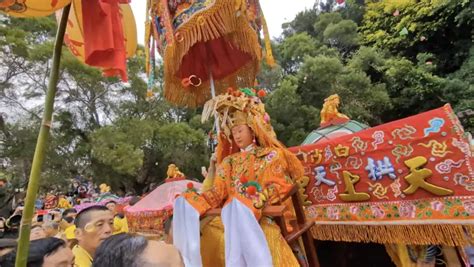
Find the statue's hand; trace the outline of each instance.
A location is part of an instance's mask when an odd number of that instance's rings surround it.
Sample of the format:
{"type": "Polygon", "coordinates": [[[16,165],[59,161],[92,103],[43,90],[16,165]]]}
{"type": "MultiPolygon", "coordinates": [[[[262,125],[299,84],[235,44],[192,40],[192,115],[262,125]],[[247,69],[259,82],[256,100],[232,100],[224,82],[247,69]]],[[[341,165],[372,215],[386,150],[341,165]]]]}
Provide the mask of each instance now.
{"type": "Polygon", "coordinates": [[[210,161],[210,165],[215,165],[217,161],[217,158],[216,153],[213,153],[211,156],[210,161]]]}
{"type": "Polygon", "coordinates": [[[206,168],[207,167],[202,166],[201,169],[201,173],[204,178],[206,178],[208,174],[208,172],[206,168]]]}

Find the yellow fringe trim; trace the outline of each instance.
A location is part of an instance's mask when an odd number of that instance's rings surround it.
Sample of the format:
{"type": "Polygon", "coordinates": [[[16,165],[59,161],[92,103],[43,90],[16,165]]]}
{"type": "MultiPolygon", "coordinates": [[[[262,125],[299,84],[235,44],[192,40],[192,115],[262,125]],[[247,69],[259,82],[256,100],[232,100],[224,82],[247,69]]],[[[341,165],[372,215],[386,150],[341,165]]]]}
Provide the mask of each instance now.
{"type": "MultiPolygon", "coordinates": [[[[146,74],[149,75],[150,71],[150,48],[151,30],[151,23],[149,18],[150,18],[149,14],[146,14],[145,29],[145,66],[146,74]]],[[[150,9],[150,0],[147,0],[146,7],[146,12],[148,13],[150,9]]]]}
{"type": "Polygon", "coordinates": [[[349,242],[372,242],[384,244],[390,243],[395,244],[424,245],[437,244],[451,246],[464,246],[472,242],[472,237],[468,237],[468,233],[473,231],[474,226],[452,225],[316,225],[311,230],[314,238],[320,240],[344,241],[349,242]]]}
{"type": "MultiPolygon", "coordinates": [[[[172,75],[170,77],[166,78],[164,95],[167,100],[172,103],[181,106],[185,106],[193,108],[202,105],[207,100],[211,98],[210,82],[208,80],[204,82],[198,87],[191,86],[187,88],[182,87],[181,80],[172,75]]],[[[223,79],[215,81],[216,94],[219,94],[223,92],[229,87],[238,88],[243,87],[247,87],[251,85],[259,68],[258,62],[251,61],[234,73],[223,79]]]]}
{"type": "Polygon", "coordinates": [[[474,245],[474,226],[470,226],[472,227],[467,227],[466,229],[469,239],[469,243],[472,245],[474,245]]]}
{"type": "MultiPolygon", "coordinates": [[[[259,68],[259,64],[262,57],[257,34],[248,22],[245,13],[240,11],[236,11],[236,0],[223,0],[216,1],[213,6],[196,14],[174,32],[174,42],[166,47],[164,54],[164,76],[165,80],[164,91],[165,98],[177,105],[193,107],[200,105],[210,97],[210,91],[209,82],[204,82],[198,87],[192,87],[184,88],[181,84],[181,79],[175,76],[180,66],[182,59],[188,52],[191,47],[198,42],[203,42],[223,37],[238,49],[250,55],[254,59],[236,72],[221,80],[215,81],[217,95],[230,86],[239,87],[245,87],[252,86],[259,68]],[[180,36],[181,42],[176,41],[176,35],[180,36]],[[240,12],[240,16],[236,16],[236,12],[240,12]]],[[[200,79],[207,80],[208,76],[200,79]]],[[[195,64],[202,64],[199,61],[195,64]]]]}
{"type": "MultiPolygon", "coordinates": [[[[266,61],[269,66],[273,68],[276,64],[273,56],[272,51],[270,36],[267,24],[264,16],[263,11],[261,11],[261,17],[264,35],[264,39],[266,55],[266,61]]],[[[263,10],[261,9],[260,7],[260,10],[263,10]]]]}

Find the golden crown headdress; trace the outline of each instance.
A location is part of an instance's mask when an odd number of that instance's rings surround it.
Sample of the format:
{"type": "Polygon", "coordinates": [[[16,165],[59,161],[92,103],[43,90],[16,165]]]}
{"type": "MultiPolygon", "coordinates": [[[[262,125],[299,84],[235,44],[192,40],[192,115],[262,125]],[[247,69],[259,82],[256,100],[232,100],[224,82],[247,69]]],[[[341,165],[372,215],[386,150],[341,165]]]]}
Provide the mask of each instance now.
{"type": "Polygon", "coordinates": [[[288,166],[292,177],[299,177],[303,175],[302,165],[293,154],[286,149],[284,145],[279,142],[273,129],[270,122],[270,116],[266,113],[264,104],[261,99],[266,95],[265,90],[257,90],[250,88],[235,89],[229,88],[226,93],[217,96],[206,102],[204,106],[202,117],[203,122],[207,121],[210,117],[214,116],[217,120],[219,127],[220,133],[218,137],[218,143],[216,151],[218,164],[227,156],[240,150],[232,140],[231,131],[232,127],[244,124],[249,126],[255,135],[255,139],[260,147],[283,149],[288,166]]]}
{"type": "Polygon", "coordinates": [[[214,116],[218,121],[219,128],[230,141],[231,137],[231,128],[238,125],[247,124],[255,133],[257,129],[254,127],[257,125],[275,138],[275,134],[270,123],[270,117],[265,111],[264,105],[260,98],[265,96],[265,91],[263,90],[256,91],[255,89],[247,88],[236,90],[232,88],[228,88],[227,93],[215,97],[207,102],[204,106],[202,118],[203,122],[214,116]]]}

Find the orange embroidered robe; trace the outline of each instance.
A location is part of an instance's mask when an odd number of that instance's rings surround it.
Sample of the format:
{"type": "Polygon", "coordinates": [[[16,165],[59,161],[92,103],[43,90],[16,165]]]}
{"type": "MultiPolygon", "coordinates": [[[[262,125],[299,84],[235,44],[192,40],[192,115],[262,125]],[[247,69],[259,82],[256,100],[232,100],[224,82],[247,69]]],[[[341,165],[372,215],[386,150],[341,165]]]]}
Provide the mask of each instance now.
{"type": "MultiPolygon", "coordinates": [[[[281,149],[255,147],[252,151],[236,153],[225,158],[218,167],[212,188],[200,195],[194,192],[190,191],[183,194],[189,203],[202,215],[209,209],[221,207],[236,197],[252,210],[260,224],[265,235],[272,255],[274,266],[299,266],[291,249],[282,236],[279,227],[269,218],[262,218],[261,209],[265,203],[276,203],[290,191],[293,183],[287,171],[287,164],[281,149]]],[[[221,219],[218,217],[203,227],[201,241],[201,253],[204,266],[211,266],[216,267],[225,265],[224,233],[221,219]]]]}
{"type": "Polygon", "coordinates": [[[237,198],[254,212],[257,219],[261,219],[261,210],[266,202],[276,203],[290,191],[293,183],[286,171],[287,167],[283,152],[278,149],[257,147],[251,151],[236,153],[225,158],[218,168],[214,180],[213,187],[200,195],[190,192],[183,194],[189,203],[202,215],[209,209],[220,207],[231,201],[233,198],[237,198]]]}

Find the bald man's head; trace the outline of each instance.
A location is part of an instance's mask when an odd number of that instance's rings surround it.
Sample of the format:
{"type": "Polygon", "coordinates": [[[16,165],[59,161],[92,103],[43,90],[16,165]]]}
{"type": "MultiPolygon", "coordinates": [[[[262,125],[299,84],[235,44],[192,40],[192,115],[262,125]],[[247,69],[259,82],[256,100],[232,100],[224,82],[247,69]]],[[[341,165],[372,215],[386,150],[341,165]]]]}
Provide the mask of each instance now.
{"type": "Polygon", "coordinates": [[[158,241],[148,240],[142,236],[136,236],[128,234],[119,234],[112,236],[103,242],[96,252],[94,260],[93,267],[109,266],[120,267],[180,267],[184,267],[183,261],[177,249],[173,246],[158,241]]]}
{"type": "Polygon", "coordinates": [[[84,228],[87,224],[91,222],[93,218],[93,214],[98,211],[109,211],[107,207],[103,206],[92,206],[87,208],[80,211],[77,215],[74,221],[76,228],[84,228]]]}

